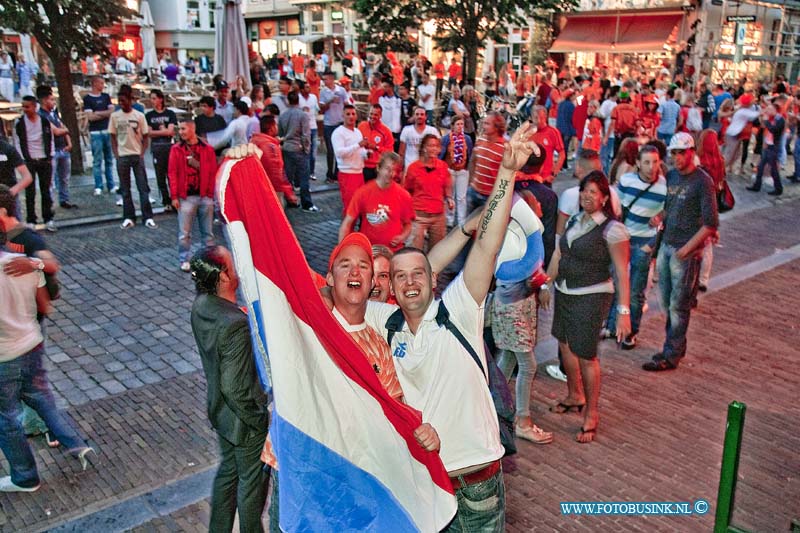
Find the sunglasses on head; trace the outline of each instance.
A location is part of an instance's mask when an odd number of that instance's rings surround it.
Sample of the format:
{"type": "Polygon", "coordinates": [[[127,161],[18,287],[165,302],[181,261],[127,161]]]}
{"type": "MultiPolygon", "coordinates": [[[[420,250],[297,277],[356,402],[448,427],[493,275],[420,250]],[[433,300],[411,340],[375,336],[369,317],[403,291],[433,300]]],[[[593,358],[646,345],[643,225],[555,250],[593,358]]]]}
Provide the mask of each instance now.
{"type": "Polygon", "coordinates": [[[684,149],[672,149],[671,152],[673,155],[678,154],[683,155],[688,150],[684,149]]]}

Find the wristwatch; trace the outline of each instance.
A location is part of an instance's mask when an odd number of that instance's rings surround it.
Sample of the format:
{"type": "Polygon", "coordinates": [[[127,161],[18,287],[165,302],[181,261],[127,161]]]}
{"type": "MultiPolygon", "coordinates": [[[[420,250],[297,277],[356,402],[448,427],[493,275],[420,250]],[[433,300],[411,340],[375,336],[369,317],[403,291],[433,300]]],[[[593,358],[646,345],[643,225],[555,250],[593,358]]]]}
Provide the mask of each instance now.
{"type": "Polygon", "coordinates": [[[45,267],[44,263],[41,259],[37,258],[32,258],[31,261],[32,261],[34,265],[34,269],[37,271],[43,271],[45,267]]]}
{"type": "Polygon", "coordinates": [[[627,306],[622,305],[618,305],[617,308],[617,313],[620,315],[630,315],[630,308],[627,306]]]}

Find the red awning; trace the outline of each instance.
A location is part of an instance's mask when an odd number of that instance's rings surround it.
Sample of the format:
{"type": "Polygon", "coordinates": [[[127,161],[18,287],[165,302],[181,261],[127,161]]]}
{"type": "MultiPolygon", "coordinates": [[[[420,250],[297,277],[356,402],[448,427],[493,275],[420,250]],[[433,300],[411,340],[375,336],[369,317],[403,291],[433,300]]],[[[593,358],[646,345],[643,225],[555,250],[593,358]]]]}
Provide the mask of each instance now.
{"type": "Polygon", "coordinates": [[[663,50],[663,46],[670,38],[682,19],[682,14],[627,14],[623,15],[577,15],[567,16],[567,24],[551,47],[549,52],[657,52],[663,50]]]}

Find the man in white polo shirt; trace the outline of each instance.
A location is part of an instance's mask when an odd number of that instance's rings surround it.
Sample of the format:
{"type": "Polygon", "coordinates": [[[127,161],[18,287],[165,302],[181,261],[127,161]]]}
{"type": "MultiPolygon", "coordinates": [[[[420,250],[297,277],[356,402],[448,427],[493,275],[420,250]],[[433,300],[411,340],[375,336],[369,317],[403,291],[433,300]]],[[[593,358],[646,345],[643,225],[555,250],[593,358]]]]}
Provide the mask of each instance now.
{"type": "Polygon", "coordinates": [[[500,460],[505,452],[499,436],[498,418],[487,383],[487,366],[482,339],[484,304],[493,276],[495,259],[503,240],[509,219],[515,171],[523,165],[535,148],[532,142],[523,142],[531,128],[528,123],[517,131],[506,149],[502,165],[483,213],[456,229],[426,256],[419,250],[412,248],[400,249],[391,260],[391,289],[402,312],[402,323],[386,324],[398,317],[395,306],[374,302],[367,304],[366,322],[387,338],[392,325],[391,346],[397,372],[407,403],[422,412],[424,421],[435,427],[441,440],[440,456],[451,478],[458,501],[458,512],[448,531],[501,532],[505,530],[505,495],[500,460]],[[440,302],[434,300],[435,279],[433,273],[448,263],[468,241],[474,228],[476,236],[463,270],[444,291],[441,301],[449,314],[449,324],[454,325],[475,353],[474,358],[446,323],[440,302]]]}
{"type": "Polygon", "coordinates": [[[337,176],[343,205],[343,213],[347,208],[356,190],[364,184],[363,170],[364,166],[364,161],[367,157],[367,147],[371,144],[356,127],[357,115],[355,107],[349,104],[344,106],[344,123],[333,131],[331,139],[336,161],[338,172],[337,176]]]}

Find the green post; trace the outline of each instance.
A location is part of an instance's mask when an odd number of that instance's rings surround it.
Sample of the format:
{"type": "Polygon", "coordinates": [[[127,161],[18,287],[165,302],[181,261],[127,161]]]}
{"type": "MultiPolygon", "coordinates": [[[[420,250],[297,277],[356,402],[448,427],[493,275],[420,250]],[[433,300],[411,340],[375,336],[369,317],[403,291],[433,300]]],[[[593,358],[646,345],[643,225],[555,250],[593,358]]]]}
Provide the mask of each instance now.
{"type": "Polygon", "coordinates": [[[729,405],[721,469],[714,528],[714,533],[727,533],[732,516],[740,453],[746,407],[743,403],[733,401],[729,405]]]}

